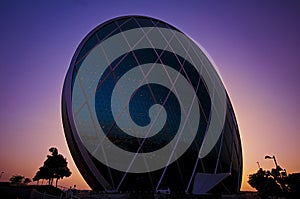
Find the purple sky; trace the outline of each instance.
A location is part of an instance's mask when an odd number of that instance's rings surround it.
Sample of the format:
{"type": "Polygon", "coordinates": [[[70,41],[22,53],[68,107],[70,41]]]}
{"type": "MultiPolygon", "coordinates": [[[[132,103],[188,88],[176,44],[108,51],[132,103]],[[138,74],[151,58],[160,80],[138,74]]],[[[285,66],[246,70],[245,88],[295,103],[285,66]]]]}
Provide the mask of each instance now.
{"type": "Polygon", "coordinates": [[[256,171],[258,160],[265,169],[273,168],[273,162],[263,159],[265,154],[276,155],[279,164],[290,172],[300,171],[300,161],[299,157],[300,147],[300,60],[300,1],[225,1],[183,1],[179,3],[168,1],[161,3],[157,0],[145,1],[110,1],[106,2],[78,0],[26,1],[3,0],[0,4],[0,56],[1,60],[0,75],[0,170],[5,172],[0,181],[8,180],[13,174],[20,174],[32,177],[43,162],[50,146],[57,146],[60,152],[68,158],[73,175],[70,179],[61,180],[62,185],[69,186],[76,184],[80,188],[87,188],[75,166],[68,150],[62,127],[60,107],[62,87],[65,75],[74,52],[84,36],[96,26],[113,17],[131,14],[146,15],[163,20],[177,27],[204,47],[217,65],[234,107],[238,122],[242,139],[244,160],[244,178],[242,186],[243,190],[248,190],[247,175],[256,171]]]}

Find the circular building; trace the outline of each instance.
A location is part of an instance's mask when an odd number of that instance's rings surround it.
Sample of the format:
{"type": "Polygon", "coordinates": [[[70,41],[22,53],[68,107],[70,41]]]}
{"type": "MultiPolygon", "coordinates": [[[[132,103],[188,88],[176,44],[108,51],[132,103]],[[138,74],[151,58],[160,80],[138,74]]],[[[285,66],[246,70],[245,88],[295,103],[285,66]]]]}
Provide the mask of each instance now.
{"type": "Polygon", "coordinates": [[[232,106],[224,86],[212,62],[201,48],[191,39],[175,27],[162,21],[153,18],[140,16],[125,16],[112,19],[98,26],[87,35],[80,44],[73,57],[65,79],[62,96],[62,116],[65,134],[70,151],[79,170],[86,181],[92,189],[110,191],[185,192],[200,194],[209,192],[230,193],[239,192],[242,174],[242,154],[241,143],[237,124],[232,106]]]}

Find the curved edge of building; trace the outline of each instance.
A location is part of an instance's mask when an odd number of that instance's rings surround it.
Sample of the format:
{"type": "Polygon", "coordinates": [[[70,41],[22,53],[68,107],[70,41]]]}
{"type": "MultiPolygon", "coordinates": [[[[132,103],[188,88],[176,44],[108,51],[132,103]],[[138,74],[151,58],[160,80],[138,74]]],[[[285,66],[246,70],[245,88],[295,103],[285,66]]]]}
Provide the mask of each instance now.
{"type": "MultiPolygon", "coordinates": [[[[226,96],[227,102],[226,119],[222,135],[219,139],[218,143],[215,147],[217,151],[200,160],[202,164],[207,164],[204,162],[209,162],[208,158],[211,156],[216,158],[216,162],[213,169],[207,173],[204,165],[202,169],[199,168],[194,176],[192,184],[188,190],[180,190],[196,194],[202,193],[201,189],[197,191],[197,188],[193,187],[198,183],[196,179],[197,174],[202,181],[209,180],[203,173],[214,175],[214,177],[209,178],[213,181],[219,181],[217,184],[211,183],[213,185],[206,185],[210,188],[204,192],[221,193],[234,193],[239,192],[241,184],[243,164],[242,157],[242,146],[237,123],[233,108],[228,95],[226,96]],[[222,154],[222,149],[230,151],[227,155],[230,161],[222,159],[226,158],[222,154]],[[225,175],[216,176],[221,173],[225,175]],[[229,167],[229,170],[223,169],[229,167]]],[[[66,138],[70,151],[75,163],[83,177],[91,188],[94,190],[103,190],[107,191],[116,189],[112,182],[106,179],[102,174],[103,170],[105,167],[91,155],[83,145],[77,133],[73,119],[72,106],[72,84],[74,65],[78,58],[84,46],[93,34],[102,27],[116,20],[131,17],[137,17],[148,18],[150,17],[138,16],[126,16],[112,19],[98,26],[87,35],[80,44],[73,57],[65,79],[62,94],[62,101],[61,105],[62,113],[62,120],[66,138]],[[100,164],[102,170],[98,169],[100,164]]],[[[151,18],[152,19],[164,23],[166,22],[151,18]]],[[[171,27],[179,31],[178,28],[171,27]]]]}

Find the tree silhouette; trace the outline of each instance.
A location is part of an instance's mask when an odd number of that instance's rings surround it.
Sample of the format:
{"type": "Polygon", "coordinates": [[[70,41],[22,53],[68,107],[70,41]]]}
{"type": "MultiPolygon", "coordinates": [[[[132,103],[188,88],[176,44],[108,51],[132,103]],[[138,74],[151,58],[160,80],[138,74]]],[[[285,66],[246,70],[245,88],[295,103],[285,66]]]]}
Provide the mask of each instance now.
{"type": "Polygon", "coordinates": [[[67,166],[68,163],[66,159],[60,154],[58,154],[58,152],[57,148],[53,147],[52,146],[49,150],[50,154],[52,155],[47,155],[47,159],[44,162],[43,166],[39,168],[33,179],[34,181],[38,181],[41,179],[49,180],[48,181],[49,186],[50,185],[54,185],[53,184],[54,179],[56,179],[56,186],[57,188],[58,181],[59,179],[63,179],[65,177],[69,177],[71,174],[71,172],[67,166]]]}
{"type": "Polygon", "coordinates": [[[298,195],[299,197],[300,195],[300,173],[292,173],[288,175],[287,182],[289,189],[289,191],[298,195]]]}
{"type": "Polygon", "coordinates": [[[249,175],[249,179],[248,182],[251,186],[257,190],[259,195],[263,198],[268,198],[268,196],[288,196],[292,198],[300,198],[300,173],[294,173],[287,175],[287,174],[286,170],[281,168],[277,163],[275,159],[275,156],[273,156],[276,168],[271,169],[271,171],[266,171],[261,168],[255,173],[249,175]]]}
{"type": "Polygon", "coordinates": [[[18,175],[13,175],[10,179],[10,181],[11,183],[19,185],[20,184],[23,182],[24,176],[18,175]]]}
{"type": "Polygon", "coordinates": [[[25,178],[23,182],[23,183],[27,185],[28,184],[32,181],[31,180],[30,178],[25,178]]]}
{"type": "Polygon", "coordinates": [[[281,193],[282,192],[279,184],[274,179],[269,171],[266,171],[261,168],[255,173],[250,175],[249,174],[249,178],[248,182],[252,187],[256,189],[262,198],[266,198],[267,195],[277,195],[281,193]]]}
{"type": "Polygon", "coordinates": [[[43,166],[42,167],[41,166],[35,175],[33,179],[33,181],[37,181],[38,184],[39,180],[48,180],[48,184],[50,184],[51,174],[51,173],[47,167],[43,166]]]}
{"type": "Polygon", "coordinates": [[[31,179],[29,178],[25,178],[24,176],[20,175],[14,175],[10,178],[10,182],[13,184],[18,185],[24,184],[26,185],[31,182],[31,179]]]}

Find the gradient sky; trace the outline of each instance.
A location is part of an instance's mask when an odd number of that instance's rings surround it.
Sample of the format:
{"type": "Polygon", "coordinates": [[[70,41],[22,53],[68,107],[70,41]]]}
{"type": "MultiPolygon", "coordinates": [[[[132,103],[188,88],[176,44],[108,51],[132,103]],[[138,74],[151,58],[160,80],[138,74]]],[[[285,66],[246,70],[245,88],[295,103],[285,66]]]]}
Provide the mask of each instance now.
{"type": "Polygon", "coordinates": [[[108,2],[77,0],[25,1],[4,0],[0,2],[0,94],[0,170],[5,172],[0,181],[6,181],[14,174],[20,174],[32,178],[45,159],[51,146],[56,146],[67,159],[73,175],[69,178],[61,180],[60,184],[67,187],[76,184],[79,189],[87,189],[88,185],[84,181],[71,158],[63,132],[60,107],[63,82],[72,57],[78,45],[88,32],[101,23],[116,16],[137,14],[149,16],[163,20],[177,27],[204,47],[217,65],[232,102],[237,119],[242,140],[244,167],[242,190],[252,190],[247,181],[249,174],[257,170],[257,160],[264,169],[271,169],[274,165],[273,161],[264,159],[265,154],[275,155],[280,166],[286,168],[288,172],[300,172],[300,131],[300,1],[225,1],[183,1],[179,3],[167,1],[161,4],[159,0],[143,1],[106,1],[108,2]]]}

